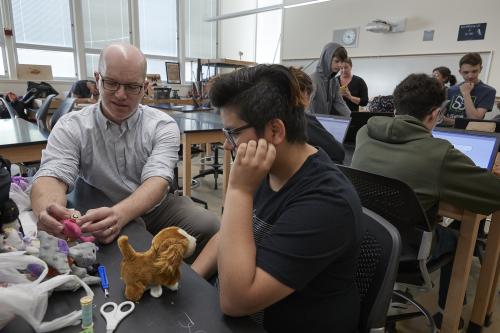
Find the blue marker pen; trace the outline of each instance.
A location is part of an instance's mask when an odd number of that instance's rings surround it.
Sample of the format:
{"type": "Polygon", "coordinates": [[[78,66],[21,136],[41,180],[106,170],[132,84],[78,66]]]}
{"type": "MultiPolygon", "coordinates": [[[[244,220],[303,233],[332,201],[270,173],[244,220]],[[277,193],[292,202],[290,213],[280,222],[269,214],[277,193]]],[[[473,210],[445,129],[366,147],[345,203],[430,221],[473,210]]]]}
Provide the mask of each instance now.
{"type": "Polygon", "coordinates": [[[98,267],[98,271],[101,281],[101,285],[104,291],[104,294],[106,298],[109,296],[109,285],[106,273],[106,270],[104,266],[103,265],[99,265],[98,267]]]}

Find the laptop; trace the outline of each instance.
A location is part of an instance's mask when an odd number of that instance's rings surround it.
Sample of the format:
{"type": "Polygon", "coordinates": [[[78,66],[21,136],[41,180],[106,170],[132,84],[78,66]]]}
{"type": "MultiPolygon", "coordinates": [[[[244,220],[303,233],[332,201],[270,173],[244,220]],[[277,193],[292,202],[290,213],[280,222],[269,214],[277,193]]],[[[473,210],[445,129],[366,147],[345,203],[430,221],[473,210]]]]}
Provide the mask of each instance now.
{"type": "Polygon", "coordinates": [[[342,144],[344,141],[351,119],[350,118],[335,116],[330,115],[316,114],[317,119],[329,133],[333,135],[336,140],[342,144]]]}
{"type": "Polygon", "coordinates": [[[457,149],[469,157],[475,164],[477,166],[491,170],[494,165],[499,146],[500,139],[496,134],[492,133],[479,132],[441,128],[435,128],[432,133],[433,137],[447,140],[457,149]]]}
{"type": "Polygon", "coordinates": [[[350,125],[346,134],[345,141],[346,144],[350,144],[354,145],[355,143],[356,137],[358,130],[366,124],[369,118],[376,116],[381,116],[394,117],[394,113],[384,112],[351,112],[351,120],[350,125]]]}

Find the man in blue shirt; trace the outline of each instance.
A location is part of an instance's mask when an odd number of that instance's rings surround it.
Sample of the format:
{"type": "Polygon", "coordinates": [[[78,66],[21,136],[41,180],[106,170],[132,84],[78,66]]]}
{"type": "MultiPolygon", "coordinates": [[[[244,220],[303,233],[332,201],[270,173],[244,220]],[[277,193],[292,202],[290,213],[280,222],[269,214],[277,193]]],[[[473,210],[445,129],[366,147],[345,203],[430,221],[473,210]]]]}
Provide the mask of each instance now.
{"type": "Polygon", "coordinates": [[[477,53],[468,53],[462,57],[459,63],[460,69],[459,71],[465,81],[460,84],[449,88],[448,93],[448,98],[450,102],[444,123],[450,125],[454,124],[454,118],[484,119],[485,113],[492,110],[494,104],[496,91],[494,88],[482,82],[479,78],[482,68],[482,61],[481,56],[477,53]]]}

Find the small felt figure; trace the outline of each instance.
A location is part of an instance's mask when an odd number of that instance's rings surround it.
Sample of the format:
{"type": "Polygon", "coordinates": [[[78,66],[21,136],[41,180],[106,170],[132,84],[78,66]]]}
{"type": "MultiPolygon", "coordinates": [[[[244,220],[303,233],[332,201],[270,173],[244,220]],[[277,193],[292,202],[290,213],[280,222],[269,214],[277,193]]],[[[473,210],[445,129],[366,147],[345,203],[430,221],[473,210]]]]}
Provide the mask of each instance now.
{"type": "Polygon", "coordinates": [[[94,242],[96,237],[92,236],[82,236],[81,227],[77,224],[75,219],[71,218],[69,219],[60,220],[64,227],[63,232],[63,233],[66,237],[67,236],[69,241],[77,240],[81,240],[83,242],[94,242]]]}
{"type": "Polygon", "coordinates": [[[12,199],[9,199],[0,205],[0,252],[26,251],[27,254],[38,255],[39,249],[39,243],[37,239],[33,237],[24,236],[22,228],[18,218],[19,212],[17,205],[12,199]]]}
{"type": "Polygon", "coordinates": [[[121,277],[125,284],[125,296],[128,300],[137,301],[141,299],[146,288],[151,287],[150,294],[154,297],[160,297],[162,293],[162,286],[165,286],[171,290],[177,290],[180,277],[180,266],[182,259],[192,255],[196,246],[196,239],[183,230],[177,227],[170,227],[162,230],[153,238],[151,248],[145,252],[138,253],[129,245],[127,236],[121,236],[118,240],[118,245],[123,256],[121,267],[121,277]]]}

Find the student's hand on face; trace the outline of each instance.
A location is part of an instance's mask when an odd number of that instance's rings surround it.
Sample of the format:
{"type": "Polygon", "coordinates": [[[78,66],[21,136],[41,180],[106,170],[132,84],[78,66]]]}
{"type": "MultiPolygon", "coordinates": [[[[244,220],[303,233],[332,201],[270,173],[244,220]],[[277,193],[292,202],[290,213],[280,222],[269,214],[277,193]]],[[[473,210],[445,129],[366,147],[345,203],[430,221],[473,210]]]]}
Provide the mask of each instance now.
{"type": "Polygon", "coordinates": [[[63,224],[59,221],[66,219],[80,217],[80,212],[76,210],[69,209],[58,204],[55,203],[48,206],[45,210],[40,212],[38,219],[38,229],[45,231],[50,234],[60,238],[65,238],[63,231],[63,224]]]}
{"type": "Polygon", "coordinates": [[[123,226],[121,222],[121,217],[114,207],[102,207],[95,209],[91,209],[83,216],[78,220],[78,224],[82,227],[82,232],[89,232],[93,234],[100,243],[107,244],[111,243],[119,234],[123,226]]]}
{"type": "Polygon", "coordinates": [[[229,186],[230,188],[239,190],[253,194],[263,179],[268,174],[276,156],[276,150],[274,145],[261,138],[258,142],[251,140],[247,143],[243,143],[238,146],[236,157],[230,173],[229,186]]]}
{"type": "Polygon", "coordinates": [[[474,87],[474,83],[470,82],[464,82],[464,83],[460,85],[460,91],[462,95],[470,95],[471,92],[474,87]]]}

